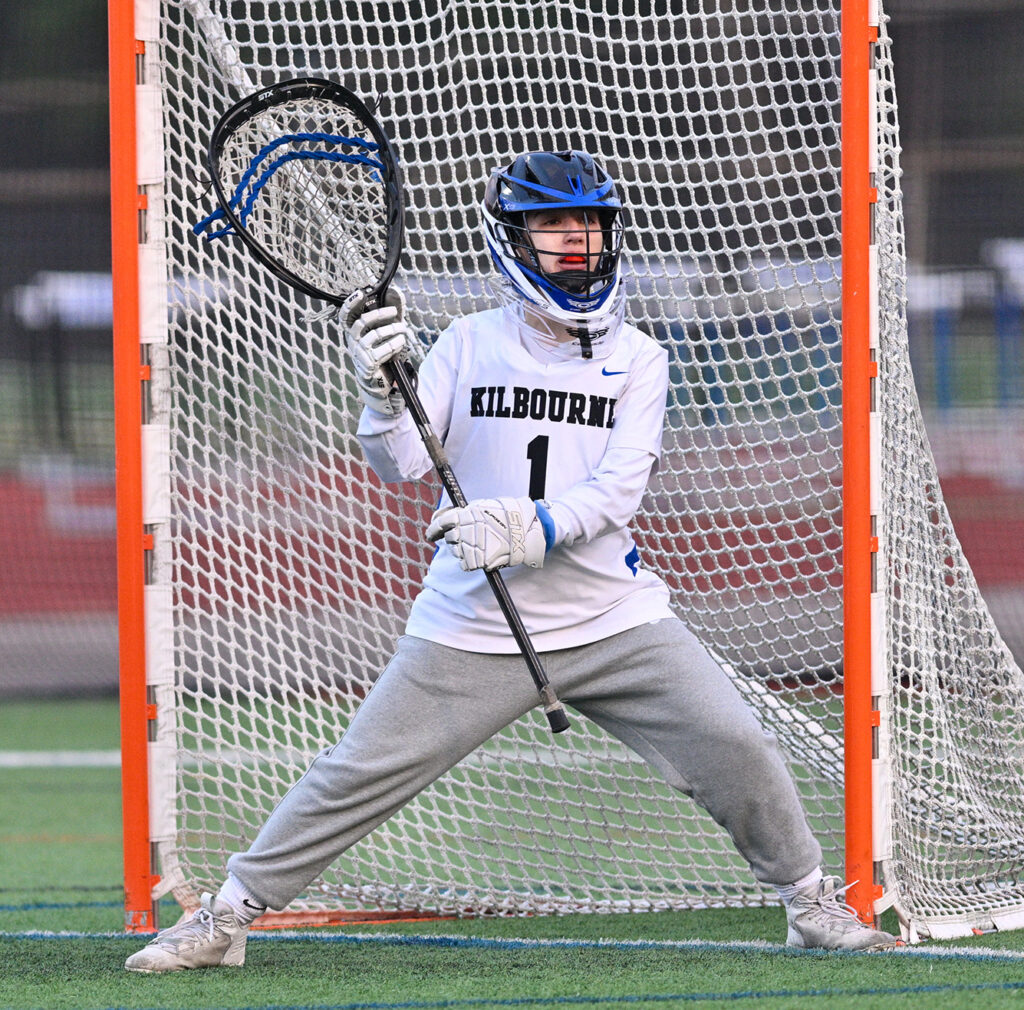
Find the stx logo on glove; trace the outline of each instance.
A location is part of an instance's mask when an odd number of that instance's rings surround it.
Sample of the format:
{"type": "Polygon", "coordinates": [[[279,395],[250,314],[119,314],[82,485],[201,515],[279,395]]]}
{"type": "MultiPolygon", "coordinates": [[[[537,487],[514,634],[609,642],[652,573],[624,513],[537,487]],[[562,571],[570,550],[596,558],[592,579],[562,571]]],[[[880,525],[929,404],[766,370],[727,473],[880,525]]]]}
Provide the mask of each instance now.
{"type": "Polygon", "coordinates": [[[613,426],[616,398],[557,390],[537,389],[515,386],[510,391],[504,386],[471,387],[470,416],[542,420],[609,428],[613,426]]]}
{"type": "Polygon", "coordinates": [[[442,538],[465,571],[480,570],[493,571],[499,568],[523,564],[535,568],[542,567],[546,550],[545,536],[534,502],[527,497],[504,497],[493,499],[480,499],[470,502],[463,508],[449,507],[437,510],[426,530],[427,539],[436,542],[442,538]]]}

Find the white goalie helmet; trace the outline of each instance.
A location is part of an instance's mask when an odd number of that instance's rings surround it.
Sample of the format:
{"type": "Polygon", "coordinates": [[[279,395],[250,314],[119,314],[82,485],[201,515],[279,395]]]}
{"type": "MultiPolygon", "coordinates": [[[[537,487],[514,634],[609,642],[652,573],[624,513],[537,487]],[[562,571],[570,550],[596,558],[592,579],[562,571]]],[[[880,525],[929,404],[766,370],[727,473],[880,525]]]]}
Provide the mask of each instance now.
{"type": "Polygon", "coordinates": [[[508,166],[494,170],[487,183],[483,203],[484,229],[490,253],[502,279],[506,305],[530,309],[540,319],[542,331],[566,330],[575,337],[576,352],[586,358],[594,357],[594,346],[616,331],[623,317],[624,301],[621,290],[620,264],[623,236],[622,206],[613,180],[588,153],[577,151],[533,152],[520,155],[508,166]],[[557,270],[546,269],[526,220],[531,211],[578,211],[585,235],[585,250],[597,249],[601,252],[574,256],[572,263],[562,262],[557,270]]]}

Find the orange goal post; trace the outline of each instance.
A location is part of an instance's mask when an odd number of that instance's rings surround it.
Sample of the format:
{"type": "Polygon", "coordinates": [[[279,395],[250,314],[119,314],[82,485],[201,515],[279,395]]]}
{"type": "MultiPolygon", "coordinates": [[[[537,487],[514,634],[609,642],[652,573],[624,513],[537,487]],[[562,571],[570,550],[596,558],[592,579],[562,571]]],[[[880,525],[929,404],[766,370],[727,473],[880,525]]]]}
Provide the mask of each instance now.
{"type": "MultiPolygon", "coordinates": [[[[944,506],[909,367],[894,56],[881,0],[670,0],[656,17],[641,0],[531,4],[252,0],[109,0],[118,544],[126,928],[153,930],[161,896],[193,908],[318,750],[336,740],[385,662],[429,557],[421,533],[437,488],[382,485],[363,463],[352,433],[359,408],[335,327],[230,242],[204,243],[191,227],[214,208],[203,157],[212,126],[226,106],[266,83],[291,76],[330,76],[375,101],[399,152],[408,191],[407,248],[396,279],[425,344],[455,315],[487,305],[487,262],[477,211],[482,178],[521,149],[588,147],[619,178],[632,218],[626,248],[629,317],[668,348],[672,378],[661,467],[634,525],[642,560],[669,583],[679,615],[716,654],[786,753],[830,872],[846,878],[852,903],[866,921],[892,906],[910,940],[1024,926],[1024,678],[992,623],[944,506]]],[[[294,903],[289,921],[337,921],[345,916],[606,912],[758,905],[774,902],[709,817],[603,732],[577,718],[572,732],[554,740],[538,715],[506,729],[350,851],[294,903]]]]}

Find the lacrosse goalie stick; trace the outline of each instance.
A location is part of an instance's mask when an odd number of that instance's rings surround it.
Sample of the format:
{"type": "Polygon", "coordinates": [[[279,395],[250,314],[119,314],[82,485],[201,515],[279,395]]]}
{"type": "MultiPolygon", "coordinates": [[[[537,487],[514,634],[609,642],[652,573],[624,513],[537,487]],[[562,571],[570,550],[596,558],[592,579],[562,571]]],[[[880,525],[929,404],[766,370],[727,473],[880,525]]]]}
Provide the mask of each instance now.
{"type": "MultiPolygon", "coordinates": [[[[279,83],[257,91],[229,108],[214,127],[207,157],[219,208],[192,229],[211,238],[237,234],[261,263],[275,275],[309,297],[340,307],[354,291],[366,291],[366,308],[381,306],[398,264],[403,244],[403,188],[394,148],[378,121],[359,98],[337,83],[305,77],[279,83]]],[[[484,573],[534,680],[551,731],[558,734],[570,725],[564,708],[553,690],[500,573],[484,573]]],[[[463,507],[468,503],[417,394],[411,367],[404,362],[387,362],[384,374],[398,386],[447,495],[455,506],[463,507]]]]}

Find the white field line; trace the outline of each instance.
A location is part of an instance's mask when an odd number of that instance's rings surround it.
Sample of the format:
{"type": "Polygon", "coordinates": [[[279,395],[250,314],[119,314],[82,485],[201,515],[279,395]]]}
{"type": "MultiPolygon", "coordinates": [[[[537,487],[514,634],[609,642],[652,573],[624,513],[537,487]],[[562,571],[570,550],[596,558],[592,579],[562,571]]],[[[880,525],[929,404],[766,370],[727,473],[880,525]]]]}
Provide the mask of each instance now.
{"type": "MultiPolygon", "coordinates": [[[[490,752],[482,751],[467,757],[461,764],[471,767],[503,768],[508,761],[518,764],[558,765],[577,770],[603,769],[614,764],[644,765],[643,760],[628,750],[615,748],[600,757],[590,758],[571,755],[563,757],[556,749],[549,755],[542,755],[527,746],[521,751],[511,745],[492,746],[490,752]]],[[[121,754],[116,750],[45,751],[41,750],[0,750],[0,769],[58,768],[91,767],[118,768],[121,764],[121,754]]],[[[307,752],[280,749],[256,755],[251,751],[232,748],[207,750],[199,754],[179,755],[179,763],[186,768],[195,768],[211,763],[239,767],[264,767],[283,763],[300,764],[310,762],[317,752],[314,748],[307,752]]]]}
{"type": "Polygon", "coordinates": [[[121,764],[121,756],[118,750],[49,751],[0,751],[0,768],[7,769],[51,768],[118,768],[121,764]]]}
{"type": "MultiPolygon", "coordinates": [[[[460,936],[452,934],[418,935],[371,933],[325,935],[307,931],[275,931],[264,934],[256,932],[249,939],[284,940],[297,941],[311,939],[349,943],[366,943],[484,947],[504,949],[554,948],[581,949],[594,949],[736,950],[796,954],[821,954],[820,950],[805,951],[769,941],[640,940],[599,939],[595,940],[524,938],[489,938],[460,936]]],[[[948,947],[920,944],[886,951],[862,952],[831,952],[864,956],[948,959],[975,958],[986,960],[1024,961],[1024,951],[976,947],[948,947]]]]}
{"type": "MultiPolygon", "coordinates": [[[[803,950],[765,941],[656,940],[500,938],[491,938],[436,934],[361,933],[355,934],[308,931],[268,931],[250,934],[249,942],[311,942],[341,944],[505,949],[510,950],[539,949],[620,949],[715,952],[756,952],[785,954],[791,956],[822,956],[819,950],[803,950]]],[[[1012,963],[1024,962],[1024,951],[982,947],[949,947],[922,944],[885,951],[865,952],[832,952],[831,957],[868,957],[951,960],[1002,961],[1012,963]]],[[[140,939],[143,934],[112,932],[40,931],[0,931],[0,939],[74,940],[79,939],[140,939]]]]}

